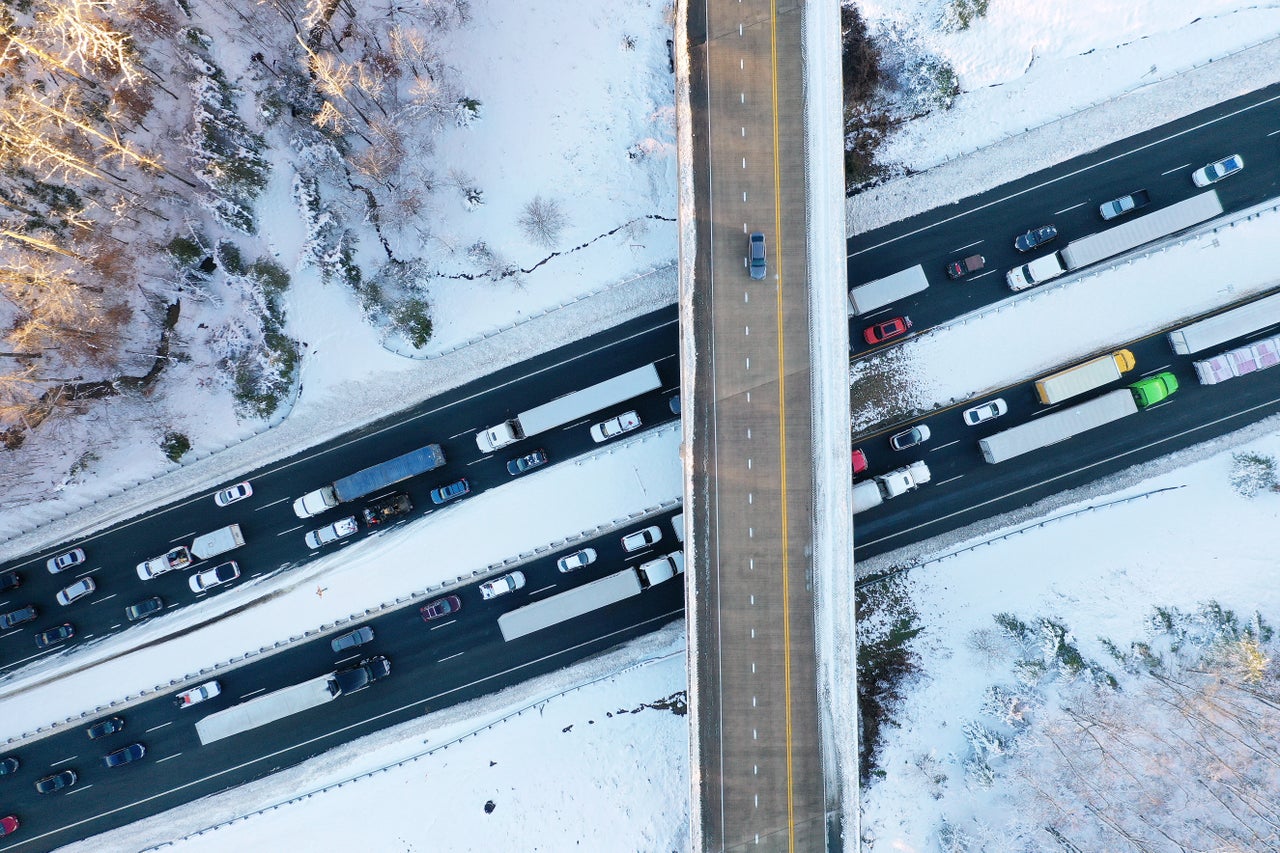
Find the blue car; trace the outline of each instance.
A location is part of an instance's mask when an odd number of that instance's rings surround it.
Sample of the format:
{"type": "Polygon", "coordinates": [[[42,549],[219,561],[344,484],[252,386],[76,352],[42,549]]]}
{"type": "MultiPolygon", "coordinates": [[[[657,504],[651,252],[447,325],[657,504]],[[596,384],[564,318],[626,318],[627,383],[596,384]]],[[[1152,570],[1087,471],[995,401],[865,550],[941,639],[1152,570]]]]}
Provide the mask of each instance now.
{"type": "Polygon", "coordinates": [[[464,478],[453,483],[434,489],[430,492],[430,498],[434,504],[439,505],[470,493],[468,481],[464,478]]]}

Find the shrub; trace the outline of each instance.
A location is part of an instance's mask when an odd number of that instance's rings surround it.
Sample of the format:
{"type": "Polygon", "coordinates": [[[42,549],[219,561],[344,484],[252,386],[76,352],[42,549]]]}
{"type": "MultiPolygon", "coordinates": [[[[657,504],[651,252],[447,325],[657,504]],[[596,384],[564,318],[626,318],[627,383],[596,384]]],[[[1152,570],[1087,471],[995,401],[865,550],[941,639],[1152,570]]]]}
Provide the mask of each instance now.
{"type": "Polygon", "coordinates": [[[177,462],[191,449],[190,441],[186,435],[178,432],[169,431],[165,434],[160,446],[165,455],[172,461],[177,462]]]}
{"type": "Polygon", "coordinates": [[[1232,488],[1243,497],[1251,498],[1264,489],[1275,490],[1277,482],[1276,477],[1276,462],[1274,457],[1251,453],[1233,453],[1232,458],[1232,466],[1230,477],[1232,488]]]}

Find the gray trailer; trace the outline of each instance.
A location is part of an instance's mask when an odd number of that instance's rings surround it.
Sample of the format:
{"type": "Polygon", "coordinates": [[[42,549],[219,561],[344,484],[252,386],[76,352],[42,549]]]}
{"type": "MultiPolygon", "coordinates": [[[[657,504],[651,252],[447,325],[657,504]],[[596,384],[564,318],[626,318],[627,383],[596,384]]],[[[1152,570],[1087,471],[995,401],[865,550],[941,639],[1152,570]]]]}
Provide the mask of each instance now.
{"type": "Polygon", "coordinates": [[[521,413],[514,418],[476,434],[477,447],[484,453],[489,453],[530,436],[570,423],[598,411],[627,401],[661,387],[661,382],[655,364],[648,364],[583,389],[565,395],[521,413]]]}
{"type": "Polygon", "coordinates": [[[342,691],[333,672],[325,675],[271,692],[204,717],[196,723],[197,734],[204,745],[265,725],[336,699],[342,691]]]}
{"type": "Polygon", "coordinates": [[[1113,391],[1087,402],[1039,417],[981,439],[978,443],[986,462],[995,464],[1038,449],[1043,448],[1136,413],[1139,409],[1130,390],[1126,388],[1113,391]]]}
{"type": "Polygon", "coordinates": [[[190,552],[200,559],[208,559],[241,546],[246,543],[238,524],[232,524],[214,531],[210,533],[195,537],[190,552]]]}
{"type": "Polygon", "coordinates": [[[628,569],[502,614],[498,618],[498,624],[505,641],[510,641],[640,594],[644,587],[636,568],[628,569]]]}
{"type": "Polygon", "coordinates": [[[1275,324],[1280,324],[1280,292],[1198,321],[1168,333],[1168,339],[1175,354],[1191,354],[1223,344],[1275,324]]]}
{"type": "Polygon", "coordinates": [[[1059,252],[1068,270],[1073,271],[1115,256],[1159,239],[1179,232],[1222,214],[1223,210],[1215,189],[1203,193],[1135,218],[1124,223],[1073,241],[1059,252]]]}
{"type": "Polygon", "coordinates": [[[439,444],[431,444],[337,480],[333,484],[311,492],[295,501],[293,507],[296,515],[301,518],[308,518],[336,507],[339,503],[358,499],[400,481],[431,471],[444,465],[445,457],[439,444]]]}
{"type": "Polygon", "coordinates": [[[917,265],[911,268],[867,283],[853,288],[849,292],[849,308],[851,316],[863,315],[889,304],[925,290],[929,285],[922,266],[917,265]]]}

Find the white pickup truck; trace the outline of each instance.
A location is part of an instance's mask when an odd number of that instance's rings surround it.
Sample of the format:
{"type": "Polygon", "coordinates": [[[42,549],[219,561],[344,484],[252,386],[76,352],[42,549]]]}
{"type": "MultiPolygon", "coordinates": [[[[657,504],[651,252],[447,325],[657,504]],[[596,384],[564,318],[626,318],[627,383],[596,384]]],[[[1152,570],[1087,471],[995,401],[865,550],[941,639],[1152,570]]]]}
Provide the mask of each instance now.
{"type": "Polygon", "coordinates": [[[630,411],[616,417],[595,425],[591,428],[590,432],[594,442],[599,443],[603,442],[638,428],[642,424],[636,411],[630,411]]]}
{"type": "Polygon", "coordinates": [[[323,527],[307,533],[304,538],[308,548],[319,548],[357,532],[358,526],[354,516],[350,516],[323,527]]]}
{"type": "Polygon", "coordinates": [[[136,569],[138,577],[143,580],[148,580],[173,570],[185,568],[192,564],[192,559],[186,546],[173,549],[165,554],[138,564],[136,569]]]}

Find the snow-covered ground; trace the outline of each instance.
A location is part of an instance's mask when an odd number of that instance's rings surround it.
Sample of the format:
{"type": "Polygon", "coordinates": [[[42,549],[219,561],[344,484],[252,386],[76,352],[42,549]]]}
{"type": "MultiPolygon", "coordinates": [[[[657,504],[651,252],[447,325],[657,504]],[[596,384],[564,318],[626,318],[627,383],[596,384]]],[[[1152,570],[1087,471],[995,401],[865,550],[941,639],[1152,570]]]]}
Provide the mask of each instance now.
{"type": "MultiPolygon", "coordinates": [[[[496,725],[450,748],[186,842],[226,850],[277,838],[294,844],[336,840],[334,815],[351,816],[351,845],[373,850],[429,844],[440,849],[677,849],[687,842],[689,777],[686,724],[668,711],[617,714],[665,700],[684,687],[678,629],[638,641],[598,666],[576,669],[462,710],[325,755],[294,772],[151,821],[121,850],[159,843],[397,761],[471,731],[459,720],[487,713],[491,720],[532,704],[535,711],[496,725]],[[551,696],[584,681],[608,677],[564,699],[551,696]]],[[[0,519],[6,530],[40,532],[7,543],[6,553],[22,553],[167,497],[207,487],[302,444],[675,299],[672,271],[613,286],[675,257],[675,228],[652,222],[516,283],[459,286],[458,293],[440,294],[440,346],[458,344],[587,293],[600,293],[550,315],[426,364],[401,362],[360,321],[349,294],[297,275],[290,298],[290,332],[308,343],[301,400],[283,425],[231,450],[207,456],[243,430],[228,421],[193,418],[198,455],[207,455],[175,476],[116,495],[121,488],[165,471],[152,450],[104,456],[90,479],[21,506],[11,501],[0,519]]],[[[664,4],[612,4],[591,11],[553,5],[475,6],[473,29],[459,35],[454,62],[461,77],[486,83],[476,94],[490,109],[445,149],[485,156],[467,167],[482,178],[489,200],[478,212],[450,212],[447,227],[461,241],[494,233],[493,243],[521,262],[532,253],[516,234],[513,212],[537,192],[564,200],[576,243],[650,212],[671,217],[675,198],[664,4]],[[548,104],[519,103],[539,82],[548,104]]],[[[1246,23],[1212,29],[1188,23],[1206,3],[1130,5],[1119,19],[1092,6],[1026,7],[1000,1],[948,52],[964,86],[1011,93],[1000,103],[964,94],[949,112],[902,135],[920,168],[986,145],[1125,91],[1134,94],[1092,110],[1051,130],[1028,134],[857,198],[851,224],[864,226],[965,195],[1051,161],[1062,152],[1090,149],[1197,104],[1209,103],[1271,81],[1280,63],[1263,61],[1270,46],[1151,87],[1148,68],[1187,68],[1280,32],[1274,11],[1237,1],[1211,4],[1216,19],[1246,23]],[[1017,74],[1017,58],[1036,56],[1029,73],[1017,74]]],[[[1234,540],[1242,548],[1274,527],[1274,498],[1259,498],[1241,519],[1229,514],[1241,500],[1222,492],[1228,460],[1215,455],[1177,492],[1034,531],[924,570],[917,603],[937,653],[925,664],[936,684],[948,679],[947,689],[910,699],[907,721],[943,719],[956,708],[974,707],[945,655],[955,657],[964,627],[990,623],[991,610],[1056,611],[1082,636],[1105,631],[1119,642],[1136,637],[1142,604],[1179,604],[1215,597],[1248,612],[1253,607],[1275,611],[1246,575],[1216,577],[1205,592],[1204,561],[1234,559],[1226,543],[1189,542],[1195,514],[1220,505],[1216,528],[1251,532],[1234,540]],[[1160,598],[1136,581],[1135,566],[1161,566],[1160,598]],[[1131,534],[1155,526],[1184,532],[1159,545],[1131,534]],[[988,570],[1011,599],[991,604],[988,570]],[[1130,562],[1109,561],[1108,542],[1130,562]],[[1128,543],[1140,538],[1149,550],[1138,555],[1128,543]]],[[[627,448],[612,448],[603,459],[560,473],[555,468],[403,531],[342,552],[290,575],[214,599],[229,604],[276,584],[289,589],[269,617],[305,630],[344,616],[348,600],[372,605],[447,578],[385,577],[372,587],[356,566],[397,549],[440,549],[446,541],[485,547],[457,563],[463,572],[654,505],[681,493],[674,431],[627,448]],[[498,538],[465,534],[492,508],[520,493],[523,507],[554,504],[538,495],[562,495],[563,479],[590,495],[570,510],[498,538]],[[653,479],[619,492],[637,475],[596,478],[610,466],[643,467],[653,479]]],[[[882,838],[920,848],[945,807],[895,773],[863,793],[868,825],[882,838]]],[[[11,732],[48,722],[34,711],[46,698],[70,711],[83,705],[58,692],[63,681],[107,699],[106,667],[41,688],[39,703],[26,677],[7,685],[0,715],[11,732]]],[[[140,689],[216,661],[197,639],[202,632],[166,645],[177,652],[134,652],[128,675],[140,689]]],[[[71,658],[92,659],[169,628],[164,620],[71,658]]],[[[285,181],[264,202],[262,220],[288,222],[293,215],[285,181]]],[[[913,741],[956,750],[954,729],[916,730],[913,741]]],[[[881,6],[934,20],[939,0],[881,6]]],[[[254,613],[238,620],[265,634],[268,617],[254,613]]],[[[974,390],[969,382],[935,389],[933,397],[974,390]]],[[[1053,294],[1020,304],[1010,312],[1035,309],[1053,294]]],[[[914,747],[908,741],[892,741],[893,758],[914,747]]],[[[1043,347],[1044,364],[1070,357],[1043,347]]],[[[1091,284],[1077,283],[1067,293],[1084,293],[1091,284]]],[[[83,849],[110,849],[101,838],[83,849]]]]}
{"type": "MultiPolygon", "coordinates": [[[[989,686],[1017,681],[1009,669],[1015,655],[991,657],[981,637],[994,631],[994,615],[1008,612],[1027,622],[1047,616],[1067,625],[1082,656],[1118,672],[1119,666],[1101,642],[1106,639],[1127,650],[1132,642],[1156,642],[1148,621],[1158,606],[1193,613],[1210,600],[1237,613],[1246,624],[1256,611],[1272,625],[1280,618],[1280,588],[1268,580],[1274,575],[1271,542],[1280,517],[1280,495],[1263,492],[1250,500],[1234,491],[1230,483],[1232,449],[1205,455],[1184,452],[1178,469],[1134,484],[1111,495],[1058,510],[1061,519],[996,542],[1006,531],[995,531],[983,539],[992,543],[965,551],[966,542],[939,553],[909,574],[905,591],[924,631],[914,641],[922,660],[919,674],[908,681],[901,709],[894,713],[878,765],[886,774],[863,792],[863,834],[873,850],[935,850],[943,819],[975,835],[982,822],[1000,829],[1029,815],[1009,811],[1002,799],[1017,782],[1005,779],[996,761],[997,779],[992,788],[975,783],[963,767],[970,754],[964,724],[979,720],[997,726],[983,711],[989,686]],[[1163,490],[1148,497],[1072,515],[1080,507],[1163,490]]],[[[1276,418],[1248,430],[1259,438],[1234,450],[1275,456],[1280,450],[1276,418]]],[[[992,842],[968,849],[1007,849],[992,842]]]]}

